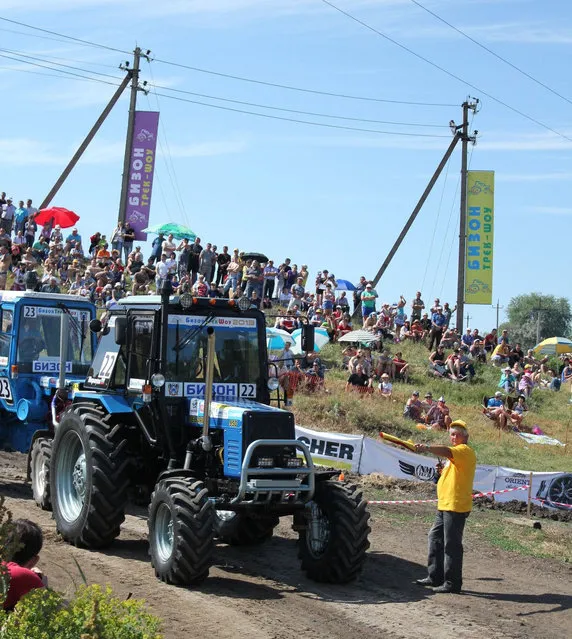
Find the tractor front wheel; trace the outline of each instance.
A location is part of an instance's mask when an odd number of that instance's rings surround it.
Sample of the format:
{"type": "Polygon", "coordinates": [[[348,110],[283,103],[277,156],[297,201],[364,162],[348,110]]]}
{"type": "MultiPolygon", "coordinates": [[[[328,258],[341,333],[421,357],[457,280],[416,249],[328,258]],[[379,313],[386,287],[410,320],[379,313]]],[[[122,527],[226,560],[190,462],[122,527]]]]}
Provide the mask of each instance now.
{"type": "Polygon", "coordinates": [[[151,497],[148,521],[151,562],[157,577],[166,583],[181,586],[187,586],[199,584],[207,578],[212,561],[213,543],[213,504],[208,498],[208,492],[201,481],[184,477],[171,477],[158,482],[151,497]]]}
{"type": "Polygon", "coordinates": [[[332,480],[317,482],[314,497],[310,503],[305,525],[299,531],[299,554],[302,568],[313,581],[332,583],[346,583],[356,578],[361,570],[369,545],[368,536],[370,529],[368,524],[369,516],[362,494],[354,485],[332,480]]]}
{"type": "Polygon", "coordinates": [[[124,520],[129,482],[127,471],[128,463],[125,452],[127,442],[124,437],[122,427],[110,424],[110,417],[100,406],[85,403],[76,405],[66,412],[62,418],[53,441],[50,475],[50,487],[53,511],[57,529],[65,540],[75,545],[90,548],[99,548],[109,545],[119,534],[121,524],[124,520]]]}

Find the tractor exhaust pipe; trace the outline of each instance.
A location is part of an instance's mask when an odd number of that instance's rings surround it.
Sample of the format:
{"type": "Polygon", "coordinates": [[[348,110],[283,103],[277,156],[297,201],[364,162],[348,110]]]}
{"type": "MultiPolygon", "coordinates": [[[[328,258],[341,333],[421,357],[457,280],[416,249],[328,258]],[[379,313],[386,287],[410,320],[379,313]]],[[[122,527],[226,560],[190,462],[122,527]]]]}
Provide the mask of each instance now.
{"type": "Polygon", "coordinates": [[[65,383],[66,371],[66,365],[68,358],[69,334],[69,317],[67,313],[62,311],[61,316],[60,354],[60,362],[58,384],[58,389],[64,389],[66,385],[65,383]]]}
{"type": "Polygon", "coordinates": [[[205,383],[204,413],[203,418],[203,428],[201,440],[203,450],[207,452],[212,449],[212,442],[209,434],[210,420],[210,409],[212,397],[212,389],[214,374],[215,337],[215,335],[213,327],[207,327],[207,353],[206,360],[205,383]]]}

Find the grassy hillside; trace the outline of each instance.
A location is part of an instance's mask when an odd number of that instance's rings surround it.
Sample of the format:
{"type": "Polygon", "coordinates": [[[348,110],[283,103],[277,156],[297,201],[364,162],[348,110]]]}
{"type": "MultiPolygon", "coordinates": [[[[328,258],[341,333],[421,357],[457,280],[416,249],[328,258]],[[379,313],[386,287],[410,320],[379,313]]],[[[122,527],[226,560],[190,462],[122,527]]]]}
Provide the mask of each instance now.
{"type": "Polygon", "coordinates": [[[348,394],[343,391],[349,373],[338,367],[342,359],[340,345],[327,345],[320,354],[328,369],[326,376],[326,392],[295,395],[293,408],[297,423],[306,427],[327,431],[362,433],[375,438],[380,430],[418,442],[443,442],[448,440],[446,433],[430,431],[419,431],[413,422],[402,417],[403,407],[413,389],[419,390],[422,398],[426,391],[431,391],[435,399],[444,394],[453,419],[463,419],[468,425],[472,444],[476,450],[479,463],[540,471],[572,471],[572,406],[568,386],[557,393],[535,389],[528,403],[529,411],[524,420],[525,425],[538,425],[548,435],[570,444],[566,447],[530,445],[511,432],[499,432],[494,423],[481,413],[483,396],[494,394],[500,375],[500,370],[489,365],[477,365],[477,377],[471,382],[456,382],[434,379],[427,374],[428,349],[420,344],[404,343],[399,345],[405,359],[412,365],[412,382],[408,384],[394,383],[392,403],[375,396],[360,396],[354,393],[348,394]]]}

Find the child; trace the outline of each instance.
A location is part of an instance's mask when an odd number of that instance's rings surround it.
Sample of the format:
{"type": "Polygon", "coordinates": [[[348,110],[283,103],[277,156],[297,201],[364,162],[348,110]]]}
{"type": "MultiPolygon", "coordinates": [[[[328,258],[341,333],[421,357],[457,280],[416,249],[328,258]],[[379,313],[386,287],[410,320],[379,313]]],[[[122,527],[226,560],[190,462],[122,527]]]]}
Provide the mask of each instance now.
{"type": "Polygon", "coordinates": [[[17,539],[20,543],[17,551],[13,553],[12,560],[6,564],[9,578],[9,588],[3,606],[5,610],[12,610],[21,597],[34,589],[47,587],[47,578],[35,567],[39,560],[39,556],[43,543],[43,537],[42,532],[38,525],[28,519],[18,519],[13,522],[14,527],[9,536],[8,544],[12,545],[17,539]]]}
{"type": "Polygon", "coordinates": [[[389,380],[389,376],[386,372],[381,375],[381,381],[378,386],[380,393],[381,397],[385,399],[391,399],[392,395],[392,384],[389,380]]]}

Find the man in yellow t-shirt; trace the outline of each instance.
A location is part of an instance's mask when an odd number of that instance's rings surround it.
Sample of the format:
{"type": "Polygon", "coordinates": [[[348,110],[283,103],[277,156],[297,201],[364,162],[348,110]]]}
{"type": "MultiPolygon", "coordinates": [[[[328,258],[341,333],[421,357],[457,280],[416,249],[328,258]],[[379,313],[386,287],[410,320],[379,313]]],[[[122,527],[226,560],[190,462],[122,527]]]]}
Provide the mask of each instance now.
{"type": "Polygon", "coordinates": [[[467,445],[469,437],[465,422],[458,420],[452,422],[449,431],[451,446],[431,446],[424,444],[415,444],[416,452],[428,452],[438,457],[447,458],[437,484],[438,508],[435,522],[429,533],[428,574],[427,578],[416,580],[419,585],[433,586],[433,591],[440,593],[459,593],[462,587],[463,537],[465,522],[472,509],[472,490],[476,466],[476,456],[474,450],[467,445]]]}

